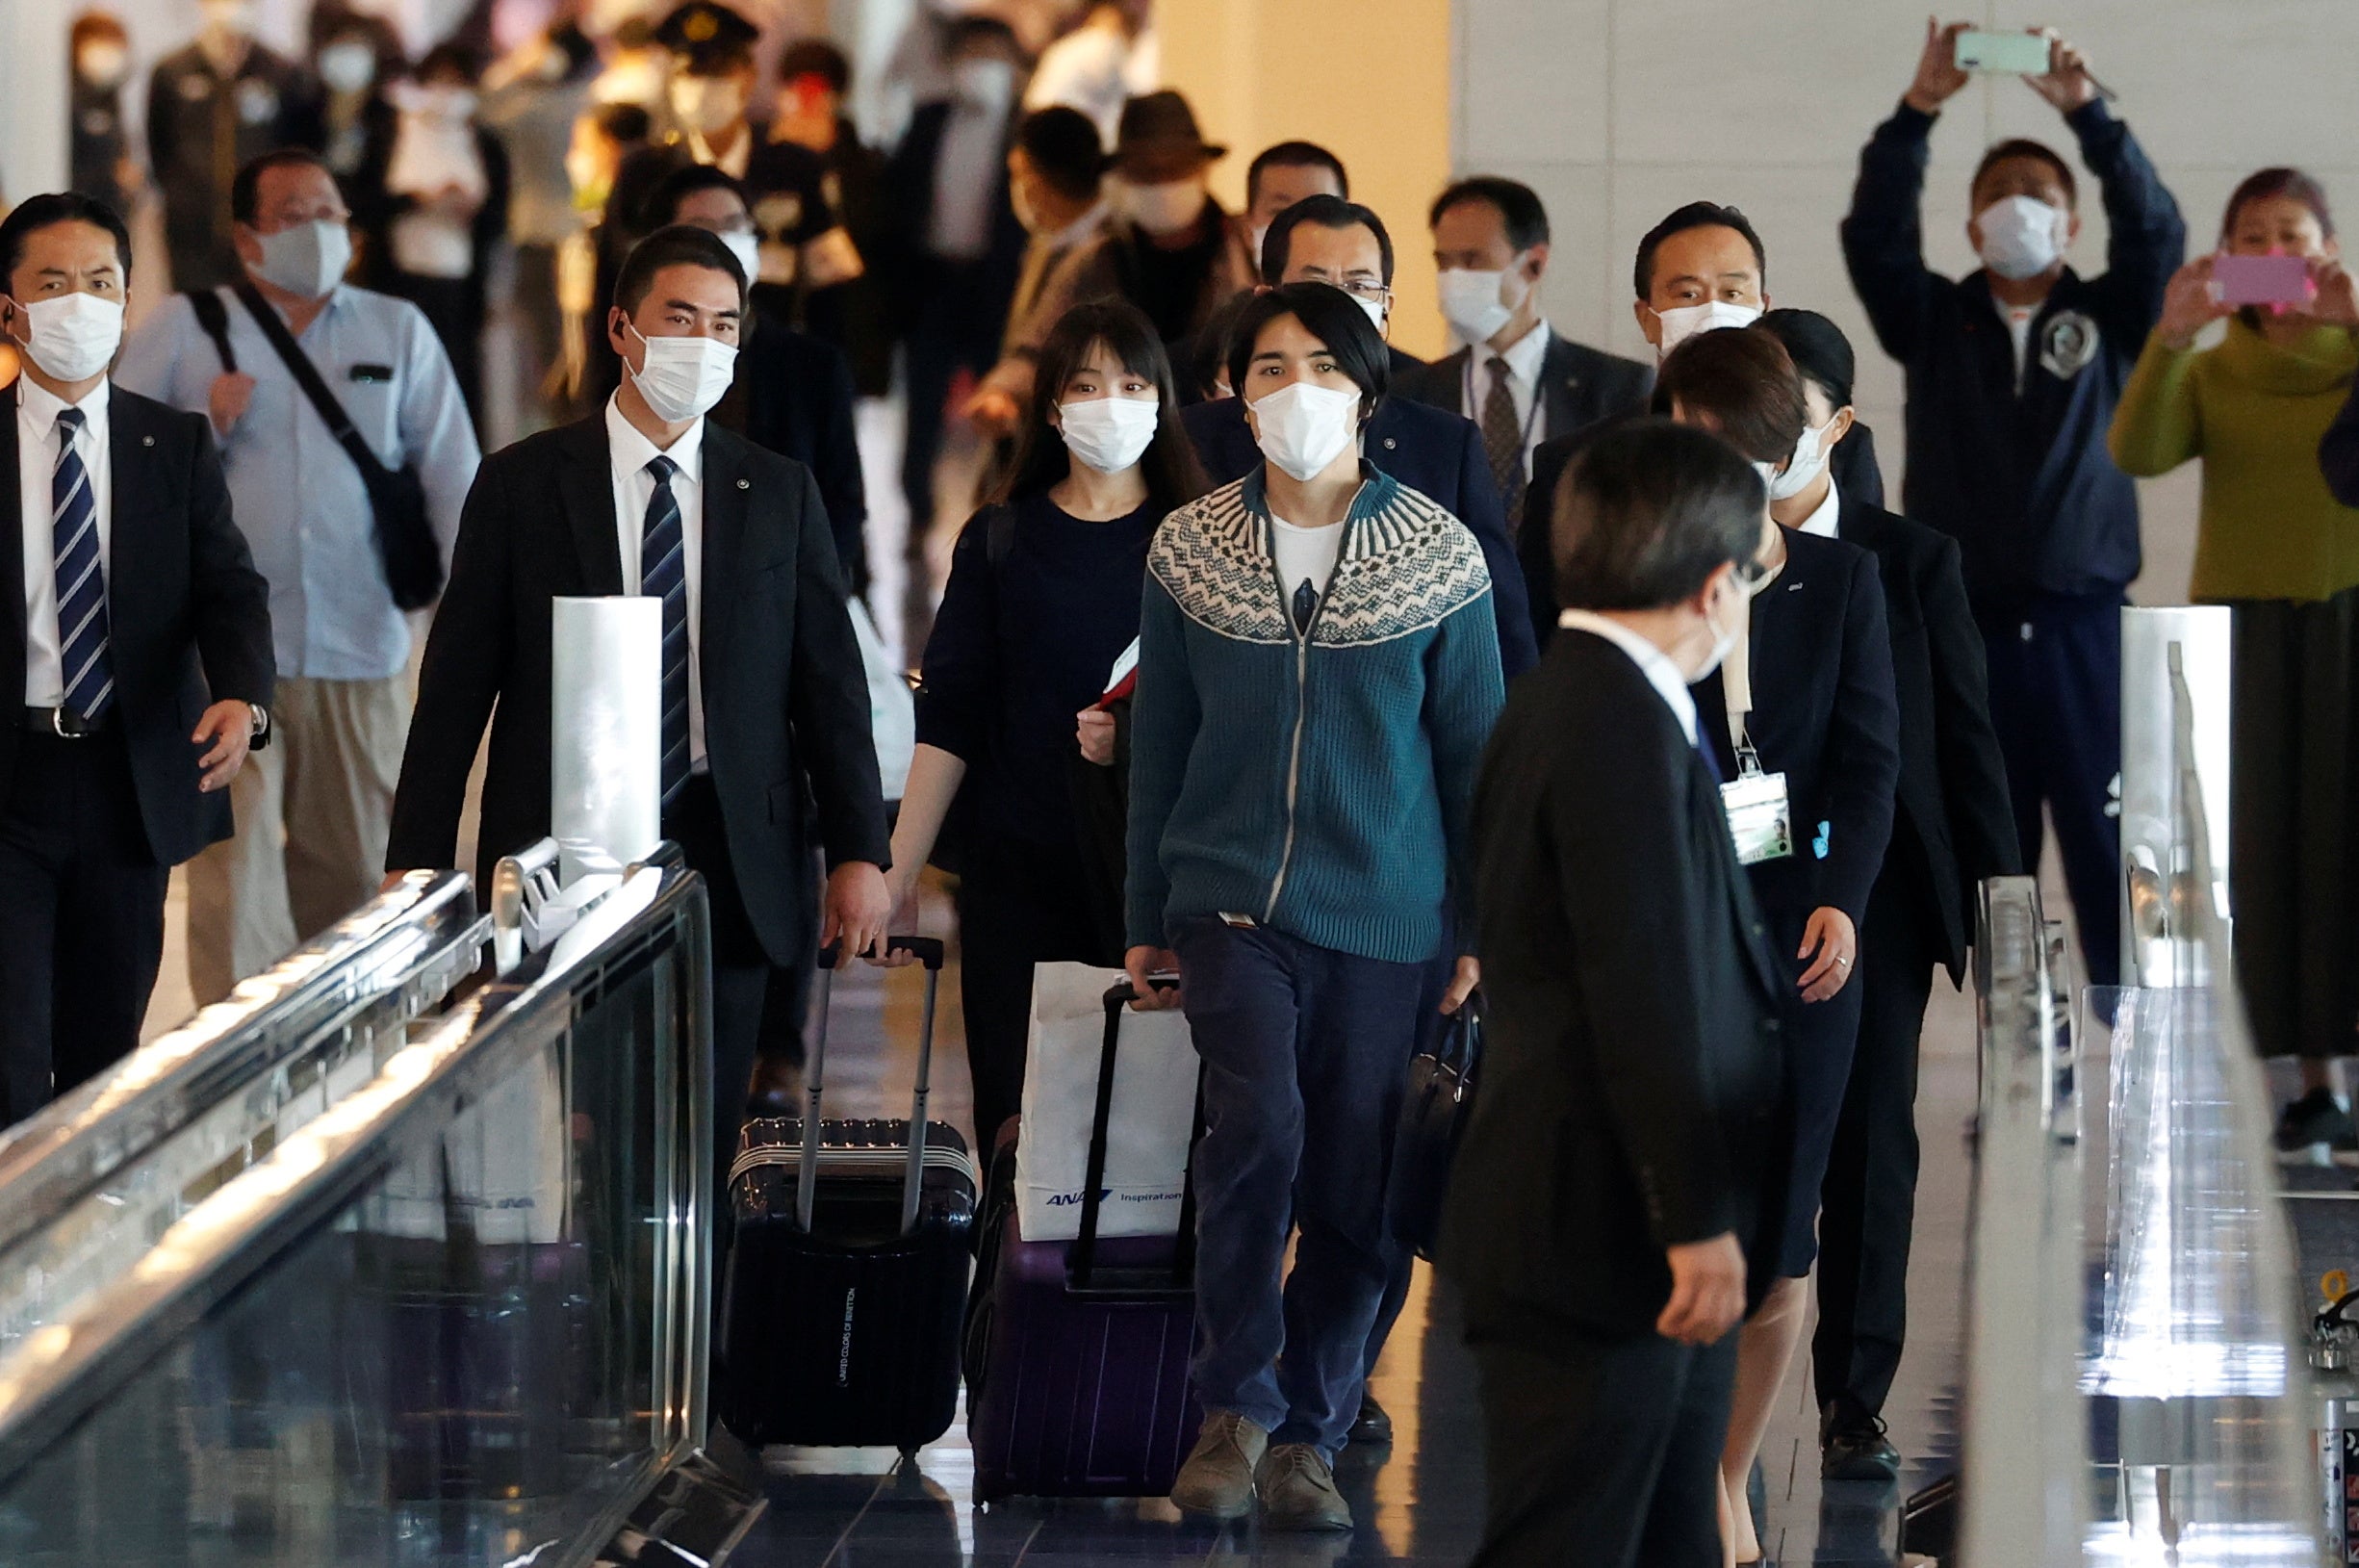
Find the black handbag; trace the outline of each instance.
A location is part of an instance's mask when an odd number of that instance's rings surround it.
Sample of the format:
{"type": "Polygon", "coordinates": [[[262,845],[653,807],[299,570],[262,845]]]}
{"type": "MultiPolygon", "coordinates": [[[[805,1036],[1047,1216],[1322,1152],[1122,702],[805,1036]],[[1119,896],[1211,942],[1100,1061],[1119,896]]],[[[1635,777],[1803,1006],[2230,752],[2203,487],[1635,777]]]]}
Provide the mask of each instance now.
{"type": "Polygon", "coordinates": [[[1430,1261],[1437,1242],[1451,1165],[1466,1119],[1471,1113],[1481,1051],[1481,998],[1477,991],[1445,1021],[1436,1045],[1413,1055],[1397,1130],[1386,1195],[1387,1220],[1395,1239],[1430,1261]]]}
{"type": "MultiPolygon", "coordinates": [[[[352,424],[348,415],[284,322],[249,283],[239,283],[233,289],[360,475],[371,502],[377,553],[395,605],[405,611],[427,607],[438,598],[445,580],[445,563],[429,520],[423,483],[414,464],[389,470],[352,424]]],[[[201,322],[222,353],[226,369],[236,371],[217,296],[201,292],[189,296],[201,322]]]]}

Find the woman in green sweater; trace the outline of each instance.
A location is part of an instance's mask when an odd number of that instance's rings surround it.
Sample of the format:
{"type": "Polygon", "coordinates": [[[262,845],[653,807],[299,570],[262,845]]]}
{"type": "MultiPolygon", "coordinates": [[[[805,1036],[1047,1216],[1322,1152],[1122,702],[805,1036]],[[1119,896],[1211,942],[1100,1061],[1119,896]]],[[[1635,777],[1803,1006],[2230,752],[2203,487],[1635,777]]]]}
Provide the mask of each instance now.
{"type": "Polygon", "coordinates": [[[2192,599],[2234,608],[2230,881],[2239,977],[2260,1052],[2301,1057],[2306,1093],[2286,1109],[2277,1132],[2281,1145],[2359,1144],[2333,1064],[2359,1049],[2359,513],[2330,495],[2317,458],[2321,438],[2350,393],[2359,359],[2330,211],[2322,187],[2297,169],[2269,168],[2248,177],[2230,198],[2221,230],[2223,255],[2300,255],[2310,264],[2312,302],[2300,308],[2222,305],[2210,255],[2187,264],[2170,282],[2162,315],[2119,403],[2109,440],[2115,462],[2133,476],[2158,476],[2195,456],[2205,461],[2192,599]],[[2196,332],[2224,317],[2227,334],[2215,347],[2196,349],[2196,332]]]}

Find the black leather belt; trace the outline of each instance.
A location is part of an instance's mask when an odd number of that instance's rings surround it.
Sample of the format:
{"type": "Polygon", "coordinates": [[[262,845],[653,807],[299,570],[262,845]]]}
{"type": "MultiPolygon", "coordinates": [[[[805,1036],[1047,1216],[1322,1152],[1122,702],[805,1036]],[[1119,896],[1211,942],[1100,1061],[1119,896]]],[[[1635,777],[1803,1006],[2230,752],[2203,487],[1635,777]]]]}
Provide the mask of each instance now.
{"type": "Polygon", "coordinates": [[[71,739],[82,739],[104,733],[111,728],[111,713],[102,713],[93,720],[85,719],[67,707],[27,707],[23,710],[22,726],[27,732],[71,739]]]}

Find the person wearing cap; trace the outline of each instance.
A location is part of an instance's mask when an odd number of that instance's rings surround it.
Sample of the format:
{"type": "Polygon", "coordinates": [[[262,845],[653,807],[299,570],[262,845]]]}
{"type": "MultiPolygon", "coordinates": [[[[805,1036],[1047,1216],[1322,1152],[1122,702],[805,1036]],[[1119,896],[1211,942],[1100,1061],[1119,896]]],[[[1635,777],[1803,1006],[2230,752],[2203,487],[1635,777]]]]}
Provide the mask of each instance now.
{"type": "Polygon", "coordinates": [[[887,170],[894,291],[904,333],[908,417],[902,474],[913,538],[923,538],[935,519],[934,475],[950,391],[961,371],[980,378],[999,357],[1000,343],[1027,239],[1012,200],[1006,156],[1016,119],[1021,56],[1015,36],[1005,21],[969,14],[947,28],[950,91],[918,107],[887,170]]]}
{"type": "Polygon", "coordinates": [[[1044,293],[1038,316],[1042,332],[1073,303],[1114,293],[1128,298],[1152,320],[1168,344],[1194,334],[1233,295],[1252,287],[1258,274],[1244,224],[1223,211],[1209,191],[1209,169],[1229,149],[1204,141],[1192,108],[1178,91],[1163,90],[1129,100],[1122,112],[1116,144],[1111,160],[1113,218],[1101,239],[1076,252],[1044,293]]]}

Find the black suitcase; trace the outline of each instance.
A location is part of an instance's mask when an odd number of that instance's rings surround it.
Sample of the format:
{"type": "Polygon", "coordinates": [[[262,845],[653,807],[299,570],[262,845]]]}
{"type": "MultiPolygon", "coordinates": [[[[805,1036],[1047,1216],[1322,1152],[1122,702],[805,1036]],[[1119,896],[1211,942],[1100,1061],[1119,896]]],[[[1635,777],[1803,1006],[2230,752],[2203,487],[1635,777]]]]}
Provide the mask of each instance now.
{"type": "Polygon", "coordinates": [[[744,1127],[729,1184],[735,1229],[722,1305],[722,1419],[749,1445],[890,1446],[910,1453],[946,1433],[955,1414],[960,1378],[961,1320],[968,1280],[978,1184],[974,1159],[955,1127],[925,1119],[942,942],[896,936],[890,945],[918,955],[927,969],[914,1102],[909,1120],[820,1120],[831,968],[820,969],[818,1023],[809,1057],[804,1117],[756,1119],[744,1127]]]}

